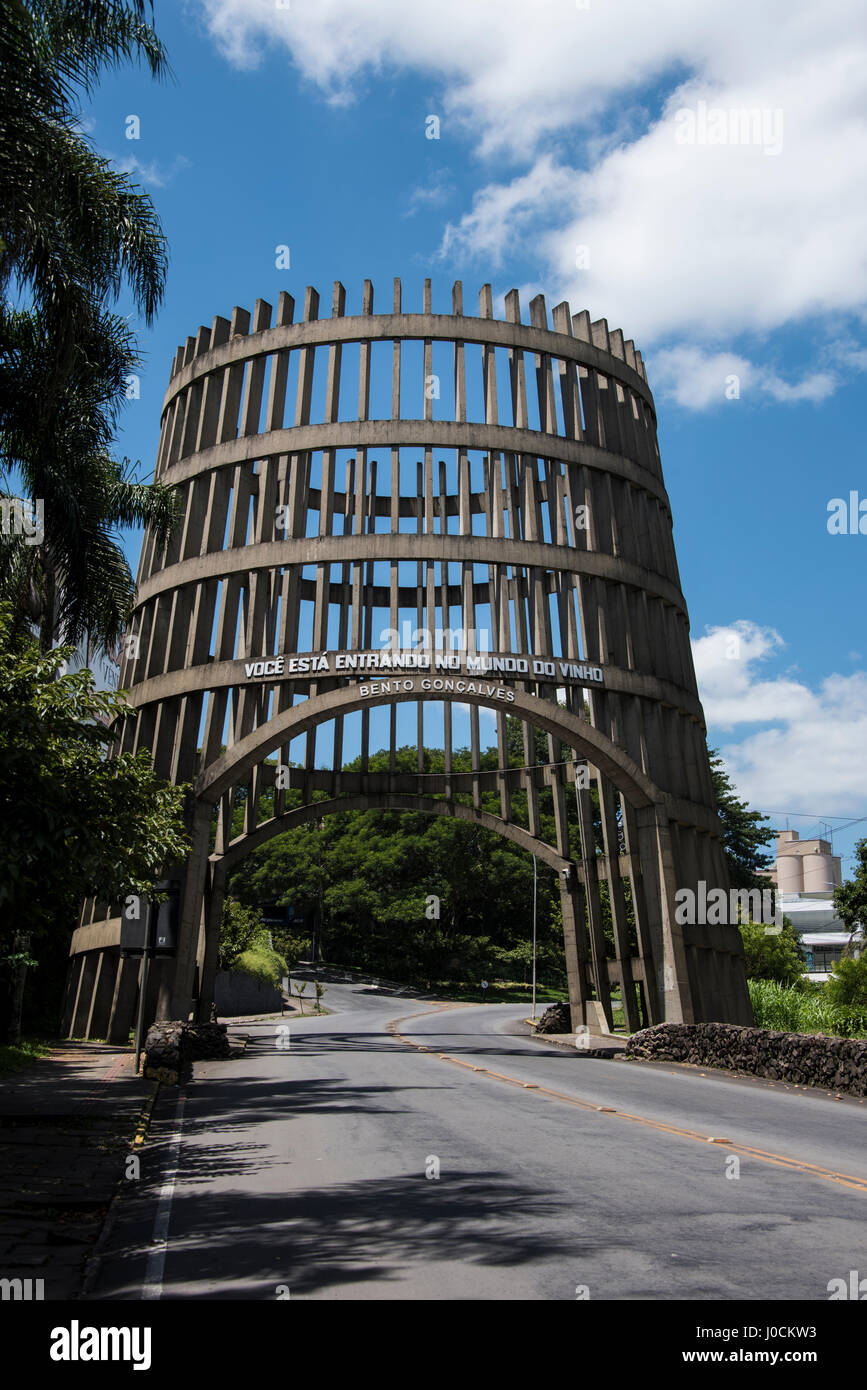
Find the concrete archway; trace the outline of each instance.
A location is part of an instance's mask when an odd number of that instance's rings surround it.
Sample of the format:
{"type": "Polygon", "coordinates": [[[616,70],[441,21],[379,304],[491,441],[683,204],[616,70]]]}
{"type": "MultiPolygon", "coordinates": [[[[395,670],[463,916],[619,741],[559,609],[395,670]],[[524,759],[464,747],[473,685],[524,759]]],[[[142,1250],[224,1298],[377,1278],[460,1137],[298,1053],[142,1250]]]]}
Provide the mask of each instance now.
{"type": "MultiPolygon", "coordinates": [[[[655,409],[640,353],[621,332],[559,303],[551,321],[541,294],[523,322],[517,290],[505,296],[505,319],[494,319],[491,285],[481,287],[478,315],[465,312],[462,284],[453,286],[450,313],[433,313],[431,282],[425,282],[421,312],[406,312],[398,280],[387,313],[374,313],[372,284],[366,280],[355,312],[347,314],[345,288],[335,283],[330,318],[320,318],[318,293],[308,286],[298,321],[291,295],[216,319],[177,350],[165,399],[155,477],[179,490],[184,519],[165,546],[146,535],[139,567],[137,600],[120,680],[136,710],[121,735],[124,751],[149,750],[159,776],[193,785],[189,860],[168,870],[184,883],[177,958],[161,980],[157,1010],[183,1017],[200,1006],[219,874],[224,874],[234,787],[248,787],[246,834],[252,844],[270,756],[287,763],[289,743],[304,738],[303,777],[332,799],[406,794],[422,804],[434,784],[423,773],[426,704],[442,704],[443,776],[435,790],[462,815],[456,789],[471,791],[475,812],[492,777],[505,826],[516,790],[526,795],[529,836],[541,846],[539,796],[550,787],[556,843],[544,850],[576,868],[563,908],[573,1017],[582,1020],[586,1002],[579,960],[589,959],[594,990],[604,1000],[611,985],[600,946],[602,885],[606,880],[617,953],[614,975],[628,1001],[641,983],[656,1018],[752,1021],[737,927],[679,927],[673,919],[676,889],[728,882],[656,433],[655,409]],[[390,674],[378,657],[377,629],[399,630],[410,620],[437,653],[436,630],[460,630],[462,652],[490,651],[497,677],[474,673],[466,654],[452,674],[390,674]],[[390,768],[406,704],[416,707],[417,772],[384,786],[370,778],[372,706],[387,709],[390,768]],[[494,709],[499,767],[490,775],[482,766],[479,710],[494,709]],[[433,344],[450,358],[450,399],[433,406],[433,344]],[[468,710],[470,771],[457,774],[453,754],[459,707],[468,710]],[[592,786],[573,789],[563,746],[588,762],[592,786]],[[509,715],[518,721],[524,764],[515,779],[508,754],[509,715]],[[357,393],[340,377],[346,345],[358,348],[357,393]],[[575,797],[581,854],[570,848],[566,795],[575,797]],[[628,881],[639,949],[630,947],[625,893],[628,881]],[[323,770],[315,740],[330,735],[333,752],[323,770]],[[391,418],[371,418],[371,404],[391,400],[391,418]],[[349,722],[359,735],[346,757],[349,722]],[[362,773],[345,772],[357,751],[362,773]]],[[[94,1030],[105,1014],[120,1037],[131,1006],[116,906],[88,903],[73,941],[68,1016],[94,1030]]]]}

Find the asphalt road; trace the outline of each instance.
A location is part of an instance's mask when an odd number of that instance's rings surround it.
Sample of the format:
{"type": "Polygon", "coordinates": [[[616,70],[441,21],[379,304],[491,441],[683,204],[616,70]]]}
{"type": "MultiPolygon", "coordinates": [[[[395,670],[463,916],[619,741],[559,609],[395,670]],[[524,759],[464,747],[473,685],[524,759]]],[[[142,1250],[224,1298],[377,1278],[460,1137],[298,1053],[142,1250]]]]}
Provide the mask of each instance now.
{"type": "Polygon", "coordinates": [[[687,1069],[591,1058],[504,1032],[527,1010],[510,1006],[436,1008],[410,998],[383,997],[362,987],[330,985],[324,1003],[338,1013],[290,1022],[290,1033],[277,1034],[277,1020],[240,1027],[251,1038],[242,1058],[199,1065],[177,1102],[164,1093],[138,1185],[124,1201],[92,1296],[101,1299],[293,1299],[598,1300],[827,1300],[829,1280],[867,1271],[865,1104],[687,1069]],[[397,1025],[404,1042],[388,1033],[387,1023],[407,1015],[415,1016],[397,1025]]]}

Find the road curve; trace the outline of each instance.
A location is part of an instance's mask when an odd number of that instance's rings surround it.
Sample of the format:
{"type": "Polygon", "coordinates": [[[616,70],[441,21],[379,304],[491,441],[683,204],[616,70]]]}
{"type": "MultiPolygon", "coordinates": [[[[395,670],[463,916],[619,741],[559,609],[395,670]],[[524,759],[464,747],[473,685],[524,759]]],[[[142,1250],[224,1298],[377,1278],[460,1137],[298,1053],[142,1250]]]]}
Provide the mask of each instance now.
{"type": "Polygon", "coordinates": [[[319,1018],[292,1019],[289,1033],[277,1033],[278,1020],[239,1026],[250,1038],[245,1054],[229,1061],[196,1064],[194,1081],[182,1089],[182,1119],[164,1091],[137,1190],[123,1202],[92,1298],[240,1299],[651,1300],[828,1300],[828,1281],[867,1267],[864,1232],[867,1174],[864,1140],[867,1108],[858,1102],[690,1069],[590,1058],[507,1032],[525,1010],[509,1005],[447,1008],[349,985],[330,985],[324,1003],[336,1012],[319,1018]]]}

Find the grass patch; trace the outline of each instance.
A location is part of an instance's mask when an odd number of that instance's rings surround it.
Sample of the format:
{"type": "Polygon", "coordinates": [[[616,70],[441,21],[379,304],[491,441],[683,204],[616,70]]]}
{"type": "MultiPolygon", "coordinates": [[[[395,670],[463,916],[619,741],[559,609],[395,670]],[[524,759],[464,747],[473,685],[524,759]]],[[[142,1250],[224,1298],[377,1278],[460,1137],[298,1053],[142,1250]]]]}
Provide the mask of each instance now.
{"type": "Polygon", "coordinates": [[[24,1070],[35,1062],[49,1053],[51,1044],[39,1039],[25,1039],[17,1044],[0,1046],[0,1077],[5,1077],[24,1070]]]}
{"type": "Polygon", "coordinates": [[[821,993],[766,980],[750,980],[749,989],[756,1026],[777,1031],[804,1034],[824,1033],[841,1037],[860,1038],[867,1037],[867,1010],[856,1006],[836,1005],[821,993]]]}
{"type": "MultiPolygon", "coordinates": [[[[513,981],[491,980],[487,990],[482,990],[479,984],[454,982],[447,984],[434,983],[428,992],[435,993],[439,998],[463,1002],[494,1003],[532,1003],[532,986],[513,981]]],[[[537,984],[536,995],[537,1004],[550,1004],[564,1001],[564,992],[555,988],[537,984]]],[[[425,989],[424,985],[417,988],[425,989]]]]}

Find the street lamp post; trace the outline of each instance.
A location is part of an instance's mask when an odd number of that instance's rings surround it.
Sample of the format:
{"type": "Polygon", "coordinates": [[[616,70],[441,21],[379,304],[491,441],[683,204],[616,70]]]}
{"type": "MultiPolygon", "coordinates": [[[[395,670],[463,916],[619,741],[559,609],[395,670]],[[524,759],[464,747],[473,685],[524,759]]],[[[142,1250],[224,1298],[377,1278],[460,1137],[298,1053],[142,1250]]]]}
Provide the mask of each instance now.
{"type": "Polygon", "coordinates": [[[137,1073],[140,1068],[140,1059],[143,1040],[143,1030],[151,951],[152,931],[152,925],[154,906],[149,897],[147,911],[140,977],[139,996],[134,1040],[135,1054],[135,1069],[137,1073]]]}
{"type": "Polygon", "coordinates": [[[533,901],[533,937],[532,960],[532,1019],[536,1018],[536,962],[537,940],[537,858],[533,854],[534,874],[533,901]]]}

